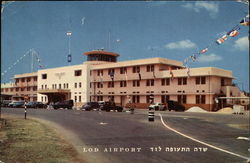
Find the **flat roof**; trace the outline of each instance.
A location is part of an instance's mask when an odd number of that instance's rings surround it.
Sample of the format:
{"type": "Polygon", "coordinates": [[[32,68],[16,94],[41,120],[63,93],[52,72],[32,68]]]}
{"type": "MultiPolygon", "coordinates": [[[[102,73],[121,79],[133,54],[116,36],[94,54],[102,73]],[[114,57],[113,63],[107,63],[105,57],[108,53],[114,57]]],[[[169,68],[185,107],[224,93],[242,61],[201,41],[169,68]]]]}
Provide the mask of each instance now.
{"type": "Polygon", "coordinates": [[[115,53],[102,50],[92,50],[94,51],[84,52],[84,55],[89,56],[89,55],[98,54],[108,55],[118,57],[116,56],[121,56],[119,54],[115,53]]]}
{"type": "Polygon", "coordinates": [[[33,73],[29,73],[19,74],[15,75],[14,78],[19,78],[32,77],[37,76],[37,72],[31,72],[33,73]]]}
{"type": "Polygon", "coordinates": [[[106,63],[95,65],[90,69],[95,70],[109,68],[126,67],[133,66],[145,65],[154,64],[165,64],[173,66],[182,67],[183,67],[183,63],[179,61],[173,60],[163,58],[155,57],[157,58],[140,59],[137,60],[123,61],[111,63],[106,63]]]}

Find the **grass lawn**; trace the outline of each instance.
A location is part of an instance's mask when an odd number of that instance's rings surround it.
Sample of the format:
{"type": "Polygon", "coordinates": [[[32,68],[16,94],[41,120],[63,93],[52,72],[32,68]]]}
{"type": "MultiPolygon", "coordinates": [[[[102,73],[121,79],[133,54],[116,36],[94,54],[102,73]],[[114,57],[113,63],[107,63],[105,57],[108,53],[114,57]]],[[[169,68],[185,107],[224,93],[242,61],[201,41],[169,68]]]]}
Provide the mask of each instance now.
{"type": "Polygon", "coordinates": [[[6,125],[0,128],[0,162],[2,161],[6,163],[20,162],[21,163],[28,162],[33,163],[31,162],[52,163],[66,163],[70,162],[79,163],[84,161],[79,157],[77,151],[73,147],[73,146],[68,143],[59,136],[57,134],[55,131],[43,124],[35,120],[28,119],[26,120],[22,118],[14,117],[5,117],[6,125]]]}

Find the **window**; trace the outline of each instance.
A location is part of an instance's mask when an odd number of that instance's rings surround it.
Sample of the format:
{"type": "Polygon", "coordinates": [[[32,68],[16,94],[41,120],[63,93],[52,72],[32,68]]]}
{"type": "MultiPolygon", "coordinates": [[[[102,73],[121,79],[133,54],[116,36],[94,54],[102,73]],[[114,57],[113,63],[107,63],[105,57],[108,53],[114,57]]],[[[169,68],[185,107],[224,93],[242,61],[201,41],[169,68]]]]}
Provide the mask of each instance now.
{"type": "Polygon", "coordinates": [[[97,76],[103,76],[103,70],[97,70],[97,76]]]}
{"type": "Polygon", "coordinates": [[[81,102],[81,96],[79,96],[79,102],[81,102]]]}
{"type": "Polygon", "coordinates": [[[108,74],[111,75],[109,74],[114,74],[115,72],[115,70],[113,69],[108,69],[108,74]]]}
{"type": "Polygon", "coordinates": [[[76,103],[77,101],[77,97],[76,95],[74,100],[75,100],[76,103]]]}
{"type": "Polygon", "coordinates": [[[182,78],[178,78],[178,85],[182,85],[182,78]]]}
{"type": "Polygon", "coordinates": [[[44,87],[44,85],[41,85],[41,89],[45,88],[44,87]]]}
{"type": "Polygon", "coordinates": [[[37,77],[34,77],[34,81],[37,81],[37,77]]]}
{"type": "Polygon", "coordinates": [[[42,74],[42,79],[47,79],[47,74],[42,74]]]}
{"type": "Polygon", "coordinates": [[[196,104],[200,104],[200,95],[196,95],[196,104]]]}
{"type": "Polygon", "coordinates": [[[66,82],[66,87],[69,88],[69,84],[67,83],[66,82]]]}
{"type": "Polygon", "coordinates": [[[132,98],[132,103],[140,103],[140,96],[138,95],[133,95],[132,98]]]}
{"type": "Polygon", "coordinates": [[[90,85],[90,89],[92,87],[92,83],[90,83],[89,87],[90,85]]]}
{"type": "Polygon", "coordinates": [[[97,88],[103,88],[103,84],[100,82],[97,83],[97,88]]]}
{"type": "Polygon", "coordinates": [[[43,103],[43,97],[42,95],[41,100],[43,103]]]}
{"type": "Polygon", "coordinates": [[[187,78],[183,78],[183,85],[187,85],[187,78]]]}
{"type": "Polygon", "coordinates": [[[133,73],[139,73],[140,71],[140,67],[138,66],[134,66],[133,69],[133,73]]]}
{"type": "Polygon", "coordinates": [[[206,77],[204,76],[202,77],[201,78],[201,84],[206,84],[206,77]]]}
{"type": "Polygon", "coordinates": [[[79,87],[80,89],[82,85],[80,81],[79,83],[79,87]]]}
{"type": "Polygon", "coordinates": [[[167,102],[169,99],[169,95],[162,95],[161,98],[161,102],[163,103],[167,103],[167,102]]]}
{"type": "Polygon", "coordinates": [[[21,82],[25,82],[25,78],[23,78],[22,77],[21,82]]]}
{"type": "Polygon", "coordinates": [[[110,81],[112,82],[108,82],[108,88],[113,88],[114,86],[114,81],[110,81]]]}
{"type": "Polygon", "coordinates": [[[59,84],[59,89],[61,89],[61,84],[59,84]]]}
{"type": "Polygon", "coordinates": [[[178,85],[187,85],[187,78],[178,78],[178,85]]]}
{"type": "Polygon", "coordinates": [[[224,78],[221,78],[221,86],[225,86],[225,82],[224,78]]]}
{"type": "Polygon", "coordinates": [[[196,83],[197,85],[200,84],[200,77],[196,77],[196,83]]]}
{"type": "Polygon", "coordinates": [[[37,89],[36,85],[35,87],[34,85],[33,90],[36,91],[37,89]]]}
{"type": "Polygon", "coordinates": [[[25,80],[28,82],[30,82],[31,81],[30,77],[25,80]]]}
{"type": "Polygon", "coordinates": [[[201,95],[201,104],[205,104],[206,102],[206,98],[205,100],[206,96],[205,95],[201,95]]]}
{"type": "Polygon", "coordinates": [[[202,84],[206,84],[206,77],[204,76],[202,77],[196,77],[196,83],[197,85],[202,84]]]}
{"type": "Polygon", "coordinates": [[[120,70],[120,74],[125,74],[127,72],[127,68],[125,67],[121,67],[120,70]]]}
{"type": "Polygon", "coordinates": [[[187,96],[185,95],[179,95],[177,96],[178,100],[178,103],[186,104],[187,100],[187,96]]]}
{"type": "Polygon", "coordinates": [[[81,76],[82,74],[82,70],[75,70],[74,75],[77,76],[81,76]]]}
{"type": "MultiPolygon", "coordinates": [[[[150,97],[150,95],[147,95],[146,98],[146,103],[150,103],[151,102],[150,97]]],[[[152,104],[154,102],[154,98],[152,98],[152,104]]]]}
{"type": "Polygon", "coordinates": [[[30,87],[27,87],[27,91],[30,91],[30,87]]]}
{"type": "Polygon", "coordinates": [[[126,87],[127,86],[127,82],[125,81],[120,81],[120,87],[126,87]]]}
{"type": "Polygon", "coordinates": [[[154,79],[148,79],[150,80],[146,80],[146,86],[154,86],[154,79]]]}
{"type": "Polygon", "coordinates": [[[161,85],[164,85],[162,86],[166,85],[170,85],[170,79],[168,78],[164,79],[161,80],[161,85]]]}
{"type": "Polygon", "coordinates": [[[16,79],[16,83],[19,83],[19,79],[16,79]]]}
{"type": "Polygon", "coordinates": [[[153,72],[154,70],[154,65],[147,65],[147,72],[153,72]]]}
{"type": "Polygon", "coordinates": [[[134,80],[133,83],[133,87],[140,87],[140,80],[134,80]]]}
{"type": "Polygon", "coordinates": [[[77,88],[77,84],[76,82],[74,87],[77,88]]]}
{"type": "Polygon", "coordinates": [[[16,92],[20,91],[19,90],[19,88],[16,88],[16,92]]]}

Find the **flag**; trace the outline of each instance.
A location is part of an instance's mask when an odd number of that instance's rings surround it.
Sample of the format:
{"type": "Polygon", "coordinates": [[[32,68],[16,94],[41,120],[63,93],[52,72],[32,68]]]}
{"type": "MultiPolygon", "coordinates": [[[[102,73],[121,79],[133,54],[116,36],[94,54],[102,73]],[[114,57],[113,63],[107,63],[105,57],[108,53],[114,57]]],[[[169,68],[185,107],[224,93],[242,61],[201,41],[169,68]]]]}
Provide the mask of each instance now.
{"type": "Polygon", "coordinates": [[[236,30],[233,30],[229,32],[228,33],[227,35],[231,36],[229,37],[234,37],[238,35],[240,33],[236,30]]]}
{"type": "Polygon", "coordinates": [[[174,75],[171,68],[170,69],[171,80],[175,79],[174,78],[174,75]]]}
{"type": "Polygon", "coordinates": [[[246,18],[242,19],[244,20],[241,20],[240,24],[242,25],[249,26],[250,22],[249,24],[249,18],[247,21],[246,18]]]}
{"type": "Polygon", "coordinates": [[[194,55],[190,56],[190,57],[194,63],[196,59],[195,53],[194,55]]]}
{"type": "Polygon", "coordinates": [[[98,76],[100,77],[100,81],[102,85],[103,83],[103,76],[102,75],[98,76]]]}
{"type": "Polygon", "coordinates": [[[114,81],[114,74],[115,73],[111,72],[109,74],[112,81],[114,81]]]}
{"type": "Polygon", "coordinates": [[[141,75],[139,71],[138,74],[139,80],[141,80],[141,75]]]}
{"type": "Polygon", "coordinates": [[[227,35],[225,35],[223,36],[222,37],[223,40],[227,40],[227,35]]]}
{"type": "Polygon", "coordinates": [[[190,76],[190,71],[189,67],[187,67],[187,71],[188,79],[190,76]]]}
{"type": "Polygon", "coordinates": [[[153,70],[153,74],[154,80],[156,78],[155,73],[153,70]]]}
{"type": "Polygon", "coordinates": [[[72,34],[71,30],[70,32],[69,30],[66,34],[68,35],[66,36],[71,36],[72,34]]]}
{"type": "Polygon", "coordinates": [[[227,35],[225,35],[223,36],[216,41],[217,44],[219,45],[223,43],[224,43],[225,40],[227,40],[227,35]]]}
{"type": "Polygon", "coordinates": [[[208,50],[208,48],[204,48],[206,49],[201,50],[201,54],[203,54],[207,52],[208,50]]]}
{"type": "Polygon", "coordinates": [[[224,43],[224,39],[220,38],[215,42],[219,45],[221,44],[224,43]]]}
{"type": "Polygon", "coordinates": [[[125,71],[125,78],[127,82],[128,80],[127,71],[125,71]]]}

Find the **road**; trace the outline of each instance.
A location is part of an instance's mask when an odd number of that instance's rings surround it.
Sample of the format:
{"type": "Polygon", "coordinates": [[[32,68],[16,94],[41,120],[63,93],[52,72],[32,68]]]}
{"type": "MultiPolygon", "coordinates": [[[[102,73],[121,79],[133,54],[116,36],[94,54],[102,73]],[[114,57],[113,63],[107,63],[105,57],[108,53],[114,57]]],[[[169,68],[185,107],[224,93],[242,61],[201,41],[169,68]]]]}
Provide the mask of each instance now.
{"type": "MultiPolygon", "coordinates": [[[[33,117],[38,119],[46,123],[55,129],[74,145],[87,162],[92,163],[100,162],[105,163],[115,162],[128,163],[177,162],[212,162],[216,163],[240,162],[247,162],[250,152],[249,140],[241,139],[236,139],[240,137],[249,138],[249,116],[245,115],[220,114],[210,113],[197,113],[157,111],[154,122],[148,122],[147,110],[136,110],[135,114],[131,114],[124,112],[111,112],[64,110],[28,109],[28,118],[33,117]]],[[[3,117],[10,114],[24,116],[24,109],[16,108],[2,108],[3,117]]]]}

